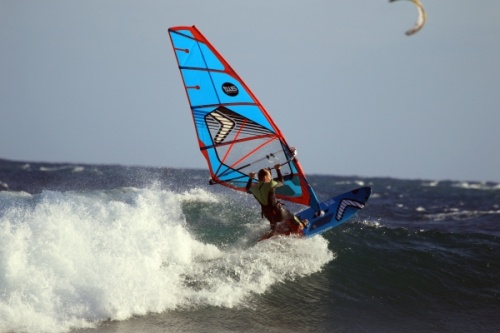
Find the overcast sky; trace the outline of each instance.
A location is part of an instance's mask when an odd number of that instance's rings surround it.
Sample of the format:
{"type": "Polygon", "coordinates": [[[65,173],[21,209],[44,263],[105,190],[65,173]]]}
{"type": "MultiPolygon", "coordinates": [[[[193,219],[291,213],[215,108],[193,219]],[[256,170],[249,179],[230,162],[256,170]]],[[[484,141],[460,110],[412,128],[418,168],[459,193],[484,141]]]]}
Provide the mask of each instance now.
{"type": "Polygon", "coordinates": [[[167,32],[169,26],[196,25],[241,76],[271,114],[291,145],[297,146],[300,162],[307,174],[378,176],[414,179],[500,181],[500,0],[422,0],[428,15],[427,23],[421,31],[409,38],[404,33],[417,19],[417,8],[409,1],[363,0],[328,1],[310,0],[273,0],[231,1],[214,0],[112,1],[32,1],[0,0],[0,158],[15,160],[202,168],[207,166],[198,149],[189,108],[167,32]]]}

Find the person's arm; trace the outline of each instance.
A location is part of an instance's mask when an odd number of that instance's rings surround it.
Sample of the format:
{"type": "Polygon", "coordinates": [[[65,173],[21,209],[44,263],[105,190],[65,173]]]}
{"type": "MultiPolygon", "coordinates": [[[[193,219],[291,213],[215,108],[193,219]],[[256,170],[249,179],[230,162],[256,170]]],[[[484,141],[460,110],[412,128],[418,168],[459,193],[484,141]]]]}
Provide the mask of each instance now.
{"type": "Polygon", "coordinates": [[[280,170],[281,166],[280,164],[276,164],[275,167],[274,167],[277,173],[277,182],[284,183],[284,179],[280,170]]]}
{"type": "Polygon", "coordinates": [[[253,178],[255,175],[254,171],[249,173],[249,177],[246,187],[246,191],[247,193],[251,193],[250,191],[251,185],[252,187],[253,178]]]}

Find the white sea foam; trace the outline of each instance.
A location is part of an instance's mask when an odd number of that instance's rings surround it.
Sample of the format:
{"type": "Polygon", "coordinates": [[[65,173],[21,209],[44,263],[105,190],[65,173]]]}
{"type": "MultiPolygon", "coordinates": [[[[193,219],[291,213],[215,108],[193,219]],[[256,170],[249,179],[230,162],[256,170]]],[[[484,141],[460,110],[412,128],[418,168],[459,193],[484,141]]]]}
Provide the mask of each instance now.
{"type": "Polygon", "coordinates": [[[39,170],[45,172],[51,172],[64,170],[71,169],[71,172],[77,173],[75,172],[81,172],[85,170],[86,169],[82,166],[66,165],[67,166],[48,167],[41,166],[39,170]]]}
{"type": "Polygon", "coordinates": [[[431,182],[426,182],[422,183],[422,186],[430,187],[434,187],[438,186],[440,182],[438,181],[429,181],[431,182]]]}
{"type": "Polygon", "coordinates": [[[493,183],[477,182],[479,183],[467,182],[457,182],[459,183],[455,183],[451,186],[465,189],[482,190],[500,190],[500,184],[493,183]]]}
{"type": "Polygon", "coordinates": [[[365,220],[361,222],[363,224],[372,227],[379,228],[383,226],[379,221],[375,220],[365,220]]]}
{"type": "Polygon", "coordinates": [[[348,185],[353,184],[359,186],[365,186],[365,182],[361,180],[343,180],[339,181],[335,181],[335,184],[338,185],[348,185]]]}
{"type": "Polygon", "coordinates": [[[0,190],[7,190],[9,189],[9,185],[7,183],[3,182],[0,179],[0,190]]]}
{"type": "Polygon", "coordinates": [[[229,307],[244,306],[248,295],[264,292],[274,284],[317,272],[325,264],[334,258],[325,239],[318,237],[308,240],[285,238],[261,242],[248,248],[241,248],[236,245],[229,249],[220,249],[214,245],[200,242],[188,230],[181,205],[186,199],[217,203],[218,197],[203,190],[193,190],[179,194],[166,190],[125,188],[116,190],[83,193],[73,192],[46,192],[36,195],[0,192],[0,332],[20,331],[27,332],[63,332],[75,327],[87,327],[106,319],[120,320],[152,312],[160,312],[183,307],[210,305],[229,307]]]}

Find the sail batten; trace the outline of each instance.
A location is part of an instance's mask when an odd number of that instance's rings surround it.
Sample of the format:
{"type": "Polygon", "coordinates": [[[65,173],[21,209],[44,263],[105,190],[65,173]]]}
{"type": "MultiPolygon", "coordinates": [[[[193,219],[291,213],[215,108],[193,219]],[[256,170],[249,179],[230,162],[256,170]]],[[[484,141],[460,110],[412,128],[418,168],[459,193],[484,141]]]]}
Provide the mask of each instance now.
{"type": "Polygon", "coordinates": [[[299,163],[276,124],[255,96],[239,76],[195,26],[190,27],[173,27],[169,29],[169,34],[190,106],[200,149],[207,162],[211,177],[211,183],[220,184],[239,191],[245,191],[245,186],[250,172],[255,172],[263,168],[271,168],[277,164],[282,165],[281,171],[285,177],[284,186],[277,188],[276,193],[280,199],[314,207],[318,207],[318,201],[299,163]]]}

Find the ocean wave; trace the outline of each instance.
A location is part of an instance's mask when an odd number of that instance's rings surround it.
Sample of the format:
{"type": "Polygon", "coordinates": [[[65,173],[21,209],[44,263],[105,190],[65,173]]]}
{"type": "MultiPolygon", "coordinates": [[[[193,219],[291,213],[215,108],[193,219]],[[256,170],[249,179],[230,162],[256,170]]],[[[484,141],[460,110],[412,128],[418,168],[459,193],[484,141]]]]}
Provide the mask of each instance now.
{"type": "Polygon", "coordinates": [[[500,190],[500,184],[495,183],[483,182],[457,182],[452,184],[453,187],[464,189],[481,190],[489,191],[493,191],[500,190]]]}
{"type": "Polygon", "coordinates": [[[425,214],[426,218],[432,220],[437,221],[441,221],[449,219],[458,220],[468,220],[486,216],[487,215],[500,215],[500,210],[465,210],[457,208],[451,208],[447,211],[434,214],[425,214]]]}
{"type": "Polygon", "coordinates": [[[253,228],[255,239],[250,242],[243,237],[225,246],[218,246],[201,239],[188,224],[190,203],[219,207],[226,204],[224,197],[199,189],[182,192],[173,192],[167,189],[151,188],[141,189],[128,187],[103,191],[69,192],[47,191],[35,195],[19,192],[1,193],[0,213],[0,331],[47,332],[64,332],[73,328],[90,327],[106,319],[121,320],[148,313],[205,305],[232,307],[245,306],[244,300],[254,293],[263,293],[275,284],[319,271],[322,266],[334,258],[326,240],[318,238],[314,241],[289,238],[255,244],[259,228],[253,228]],[[311,260],[303,261],[303,253],[307,253],[311,260]]]}
{"type": "Polygon", "coordinates": [[[4,191],[9,189],[9,185],[7,183],[0,181],[0,191],[4,191]]]}
{"type": "Polygon", "coordinates": [[[64,165],[66,166],[61,166],[49,167],[41,166],[39,169],[40,171],[45,172],[52,172],[66,170],[70,170],[75,173],[78,172],[83,172],[85,169],[86,168],[82,166],[72,165],[64,165]]]}

